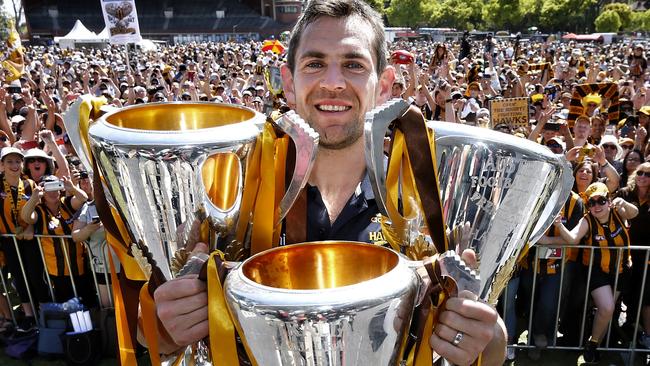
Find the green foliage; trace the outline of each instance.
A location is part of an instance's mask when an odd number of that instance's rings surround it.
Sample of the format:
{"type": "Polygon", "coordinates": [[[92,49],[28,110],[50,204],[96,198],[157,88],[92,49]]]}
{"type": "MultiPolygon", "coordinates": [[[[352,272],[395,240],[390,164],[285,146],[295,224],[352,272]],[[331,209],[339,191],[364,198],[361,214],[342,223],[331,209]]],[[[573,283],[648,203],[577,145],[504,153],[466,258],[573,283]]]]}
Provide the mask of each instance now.
{"type": "Polygon", "coordinates": [[[426,19],[423,15],[423,0],[392,0],[390,6],[385,11],[389,22],[391,26],[407,26],[414,27],[423,23],[426,19]]]}
{"type": "Polygon", "coordinates": [[[461,30],[472,30],[476,28],[483,28],[482,10],[483,4],[483,0],[439,0],[441,1],[428,3],[426,7],[425,13],[429,14],[428,25],[434,27],[452,27],[461,30]]]}
{"type": "Polygon", "coordinates": [[[632,11],[629,5],[624,3],[610,3],[603,8],[603,12],[609,11],[613,11],[617,13],[621,22],[621,26],[625,29],[629,28],[631,21],[632,15],[632,11]]]}
{"type": "Polygon", "coordinates": [[[523,10],[522,12],[520,0],[491,0],[486,2],[482,10],[483,19],[487,28],[495,30],[505,30],[518,29],[521,21],[523,10]]]}
{"type": "Polygon", "coordinates": [[[594,23],[597,31],[600,32],[615,32],[619,30],[622,23],[620,18],[617,12],[612,10],[606,10],[599,15],[596,19],[594,23]]]}
{"type": "Polygon", "coordinates": [[[650,10],[647,10],[643,12],[632,12],[631,17],[630,26],[625,30],[632,31],[650,31],[650,10]]]}
{"type": "Polygon", "coordinates": [[[374,9],[381,13],[385,12],[384,11],[384,4],[382,0],[363,0],[366,2],[374,9]]]}

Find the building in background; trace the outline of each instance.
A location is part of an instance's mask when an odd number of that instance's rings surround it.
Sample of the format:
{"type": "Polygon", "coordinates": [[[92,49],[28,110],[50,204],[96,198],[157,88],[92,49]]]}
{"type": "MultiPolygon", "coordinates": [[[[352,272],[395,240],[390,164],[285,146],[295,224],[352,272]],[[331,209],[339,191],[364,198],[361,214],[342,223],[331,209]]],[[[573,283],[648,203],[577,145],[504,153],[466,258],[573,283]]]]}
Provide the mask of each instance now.
{"type": "MultiPolygon", "coordinates": [[[[278,35],[284,31],[290,30],[303,10],[303,2],[299,0],[195,0],[182,2],[166,0],[137,0],[136,4],[142,37],[171,42],[210,41],[225,41],[233,38],[240,39],[261,39],[278,35]]],[[[67,33],[74,25],[78,18],[92,31],[99,34],[105,26],[99,1],[75,0],[58,1],[54,0],[23,0],[24,10],[29,36],[36,39],[49,40],[67,33]]]]}

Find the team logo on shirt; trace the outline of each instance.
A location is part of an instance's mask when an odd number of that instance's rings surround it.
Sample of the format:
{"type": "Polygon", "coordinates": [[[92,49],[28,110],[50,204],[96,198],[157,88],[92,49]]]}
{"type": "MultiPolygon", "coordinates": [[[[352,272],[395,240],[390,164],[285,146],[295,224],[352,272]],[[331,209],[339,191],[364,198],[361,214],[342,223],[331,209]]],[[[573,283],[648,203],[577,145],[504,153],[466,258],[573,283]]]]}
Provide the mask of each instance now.
{"type": "Polygon", "coordinates": [[[614,238],[620,234],[623,228],[621,227],[619,227],[616,231],[612,232],[610,236],[612,238],[614,238]]]}
{"type": "Polygon", "coordinates": [[[368,236],[368,241],[375,245],[379,245],[382,246],[388,244],[383,235],[381,230],[377,231],[371,231],[368,233],[369,237],[368,236]]]}

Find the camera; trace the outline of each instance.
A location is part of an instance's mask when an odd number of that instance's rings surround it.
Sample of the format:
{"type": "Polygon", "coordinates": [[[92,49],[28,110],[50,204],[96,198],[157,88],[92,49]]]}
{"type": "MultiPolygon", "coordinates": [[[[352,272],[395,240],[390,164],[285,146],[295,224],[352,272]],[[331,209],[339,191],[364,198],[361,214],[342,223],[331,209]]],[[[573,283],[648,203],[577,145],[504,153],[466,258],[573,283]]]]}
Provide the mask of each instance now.
{"type": "Polygon", "coordinates": [[[21,93],[22,91],[21,87],[19,86],[8,86],[7,89],[8,92],[12,94],[21,93]]]}
{"type": "Polygon", "coordinates": [[[80,171],[79,174],[79,179],[85,179],[89,178],[89,175],[87,171],[80,171]]]}
{"type": "Polygon", "coordinates": [[[60,180],[55,180],[57,181],[53,181],[45,182],[43,184],[43,188],[45,192],[61,191],[65,189],[64,186],[63,182],[60,180]]]}
{"type": "Polygon", "coordinates": [[[92,219],[92,223],[99,223],[100,221],[100,217],[98,216],[92,216],[91,221],[92,219]]]}
{"type": "Polygon", "coordinates": [[[581,160],[585,158],[586,157],[592,158],[595,154],[595,148],[594,150],[593,146],[590,146],[584,145],[580,150],[579,154],[582,159],[581,160]]]}

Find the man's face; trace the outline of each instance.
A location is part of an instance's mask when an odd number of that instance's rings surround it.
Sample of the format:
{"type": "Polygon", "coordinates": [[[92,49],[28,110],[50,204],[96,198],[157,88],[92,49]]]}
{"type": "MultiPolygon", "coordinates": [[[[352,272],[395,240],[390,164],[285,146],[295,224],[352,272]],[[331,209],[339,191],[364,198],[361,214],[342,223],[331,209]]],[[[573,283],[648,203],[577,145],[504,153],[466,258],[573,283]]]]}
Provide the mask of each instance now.
{"type": "Polygon", "coordinates": [[[574,127],[575,137],[581,139],[586,139],[589,135],[591,131],[590,123],[589,120],[583,118],[579,118],[576,122],[574,127]]]}
{"type": "Polygon", "coordinates": [[[602,120],[598,118],[594,118],[592,121],[591,136],[597,138],[601,137],[604,135],[605,129],[605,122],[602,120]]]}
{"type": "Polygon", "coordinates": [[[342,149],[355,143],[363,134],[364,114],[378,104],[388,99],[394,78],[394,70],[389,66],[380,76],[376,72],[376,61],[371,47],[372,35],[362,30],[369,29],[367,24],[355,17],[343,19],[322,17],[306,27],[297,48],[295,62],[295,70],[292,74],[287,65],[282,66],[282,76],[285,94],[290,105],[295,105],[296,112],[309,123],[320,135],[320,146],[329,149],[342,149]]]}

